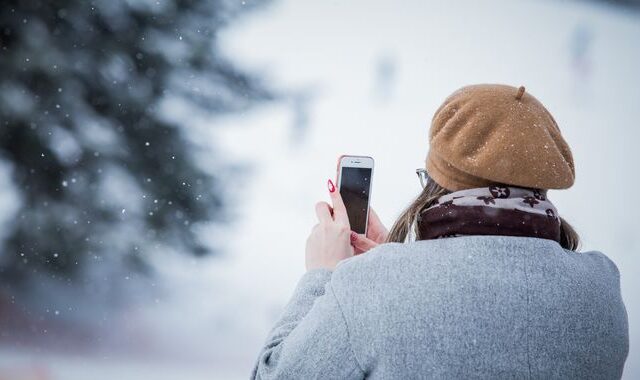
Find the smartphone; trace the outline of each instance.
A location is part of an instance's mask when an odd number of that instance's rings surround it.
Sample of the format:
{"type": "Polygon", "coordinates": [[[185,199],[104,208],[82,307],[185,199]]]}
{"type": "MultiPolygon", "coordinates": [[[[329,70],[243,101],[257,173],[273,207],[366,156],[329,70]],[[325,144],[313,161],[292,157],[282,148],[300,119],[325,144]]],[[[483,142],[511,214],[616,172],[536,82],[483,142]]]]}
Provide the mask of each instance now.
{"type": "Polygon", "coordinates": [[[340,194],[346,207],[351,229],[357,233],[366,235],[367,229],[374,162],[373,157],[363,156],[342,155],[338,161],[338,177],[337,181],[340,194]]]}

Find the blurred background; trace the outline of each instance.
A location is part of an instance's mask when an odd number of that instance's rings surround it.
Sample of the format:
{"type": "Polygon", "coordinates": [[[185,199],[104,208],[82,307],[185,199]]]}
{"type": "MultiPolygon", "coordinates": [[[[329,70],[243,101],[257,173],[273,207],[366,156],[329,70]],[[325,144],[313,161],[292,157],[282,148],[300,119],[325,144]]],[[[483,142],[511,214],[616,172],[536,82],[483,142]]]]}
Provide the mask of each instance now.
{"type": "Polygon", "coordinates": [[[371,203],[388,227],[420,189],[414,170],[424,164],[430,118],[447,95],[471,82],[523,85],[551,110],[574,152],[578,177],[572,190],[549,192],[562,215],[575,226],[583,240],[583,250],[601,250],[618,264],[630,325],[631,347],[624,378],[640,378],[639,218],[638,199],[640,154],[640,1],[489,0],[437,1],[161,0],[7,0],[0,6],[0,379],[247,379],[264,338],[304,271],[304,242],[315,221],[313,203],[327,198],[326,179],[334,177],[336,158],[342,153],[371,155],[377,160],[371,203]]]}

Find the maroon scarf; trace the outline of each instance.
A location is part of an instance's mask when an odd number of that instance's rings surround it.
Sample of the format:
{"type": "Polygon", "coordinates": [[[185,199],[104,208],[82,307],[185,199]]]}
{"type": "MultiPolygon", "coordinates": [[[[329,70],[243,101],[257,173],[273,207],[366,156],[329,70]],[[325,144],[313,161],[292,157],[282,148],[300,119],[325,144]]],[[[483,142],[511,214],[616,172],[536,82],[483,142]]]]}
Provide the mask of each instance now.
{"type": "Polygon", "coordinates": [[[439,197],[435,204],[421,212],[417,221],[418,228],[422,239],[430,239],[468,235],[498,235],[534,237],[560,241],[560,221],[555,207],[546,197],[546,190],[542,190],[513,187],[492,186],[458,191],[439,197]]]}

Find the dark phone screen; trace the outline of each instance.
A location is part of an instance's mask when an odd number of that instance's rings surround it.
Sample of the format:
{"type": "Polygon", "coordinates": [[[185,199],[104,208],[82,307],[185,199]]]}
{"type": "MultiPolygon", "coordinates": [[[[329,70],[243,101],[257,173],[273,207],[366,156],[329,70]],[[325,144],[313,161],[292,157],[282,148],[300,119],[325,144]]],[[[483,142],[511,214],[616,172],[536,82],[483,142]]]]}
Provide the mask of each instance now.
{"type": "Polygon", "coordinates": [[[368,168],[343,167],[341,174],[340,193],[346,207],[351,229],[357,233],[364,234],[367,220],[367,216],[372,169],[368,168]]]}

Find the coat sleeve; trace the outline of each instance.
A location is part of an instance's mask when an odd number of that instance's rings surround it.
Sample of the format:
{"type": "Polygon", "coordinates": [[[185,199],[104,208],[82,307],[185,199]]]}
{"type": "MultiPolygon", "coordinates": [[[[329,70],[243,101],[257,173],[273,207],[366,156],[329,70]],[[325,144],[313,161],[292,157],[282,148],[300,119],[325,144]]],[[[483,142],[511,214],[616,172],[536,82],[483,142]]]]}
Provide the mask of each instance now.
{"type": "Polygon", "coordinates": [[[255,365],[251,379],[363,379],[364,374],[359,365],[350,344],[348,328],[340,306],[331,286],[331,270],[317,269],[306,273],[299,282],[292,298],[287,305],[282,316],[270,333],[255,365]]]}

